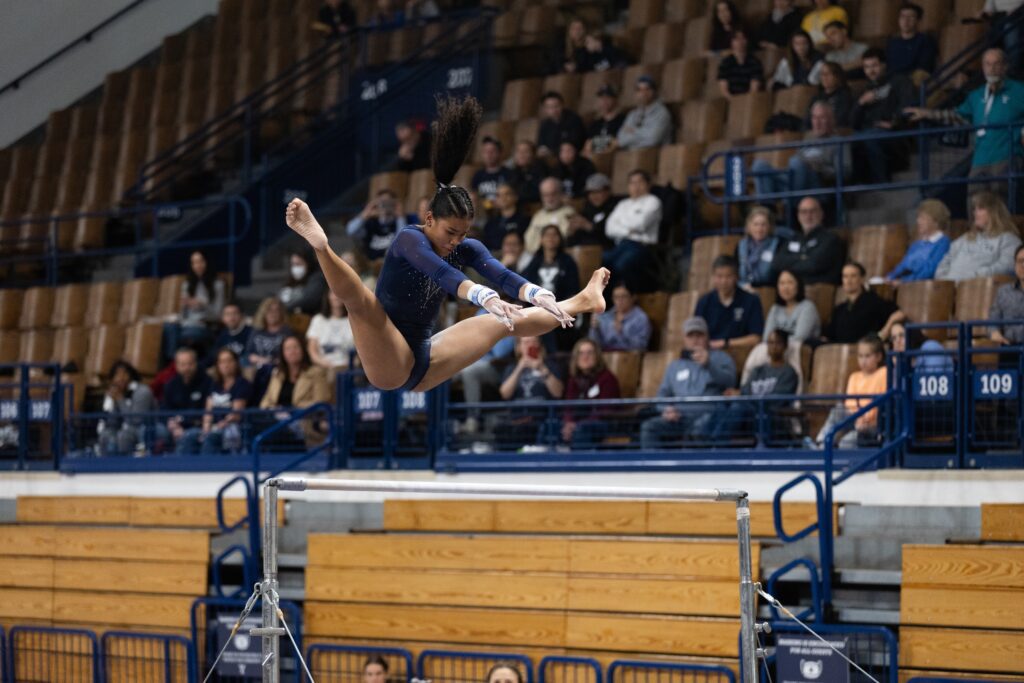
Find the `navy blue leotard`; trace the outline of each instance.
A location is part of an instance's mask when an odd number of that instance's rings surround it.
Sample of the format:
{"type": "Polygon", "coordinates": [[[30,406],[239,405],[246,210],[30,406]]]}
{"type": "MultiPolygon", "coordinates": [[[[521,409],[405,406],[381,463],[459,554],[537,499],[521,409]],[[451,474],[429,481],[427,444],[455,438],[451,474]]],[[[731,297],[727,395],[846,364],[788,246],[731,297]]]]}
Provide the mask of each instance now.
{"type": "Polygon", "coordinates": [[[471,267],[509,297],[517,300],[522,285],[528,283],[525,279],[504,267],[477,239],[466,239],[444,258],[437,255],[419,226],[410,226],[400,232],[387,251],[376,287],[376,295],[388,316],[408,343],[414,355],[414,366],[403,389],[411,390],[419,384],[429,368],[431,339],[440,308],[446,294],[457,296],[459,285],[468,278],[461,269],[471,267]]]}

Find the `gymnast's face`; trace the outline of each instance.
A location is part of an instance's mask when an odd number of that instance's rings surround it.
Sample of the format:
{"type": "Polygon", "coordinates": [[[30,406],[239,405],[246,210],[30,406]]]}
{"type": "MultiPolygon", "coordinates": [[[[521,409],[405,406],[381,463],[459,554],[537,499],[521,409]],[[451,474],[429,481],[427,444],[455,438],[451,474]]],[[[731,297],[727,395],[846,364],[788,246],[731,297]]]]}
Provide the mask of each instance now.
{"type": "Polygon", "coordinates": [[[470,226],[470,220],[466,218],[458,218],[450,217],[435,219],[432,213],[428,212],[423,231],[435,252],[442,257],[448,256],[467,236],[470,226]]]}

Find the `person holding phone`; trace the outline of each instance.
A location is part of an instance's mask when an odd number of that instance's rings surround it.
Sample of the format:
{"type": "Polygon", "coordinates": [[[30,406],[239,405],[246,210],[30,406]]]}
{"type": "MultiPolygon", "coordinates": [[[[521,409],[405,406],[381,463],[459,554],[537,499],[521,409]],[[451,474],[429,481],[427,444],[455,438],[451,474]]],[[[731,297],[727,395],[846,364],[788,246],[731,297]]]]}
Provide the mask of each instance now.
{"type": "Polygon", "coordinates": [[[348,222],[346,229],[348,235],[362,242],[363,253],[371,262],[383,258],[397,234],[407,226],[404,211],[394,192],[386,188],[381,190],[367,203],[362,212],[348,222]]]}

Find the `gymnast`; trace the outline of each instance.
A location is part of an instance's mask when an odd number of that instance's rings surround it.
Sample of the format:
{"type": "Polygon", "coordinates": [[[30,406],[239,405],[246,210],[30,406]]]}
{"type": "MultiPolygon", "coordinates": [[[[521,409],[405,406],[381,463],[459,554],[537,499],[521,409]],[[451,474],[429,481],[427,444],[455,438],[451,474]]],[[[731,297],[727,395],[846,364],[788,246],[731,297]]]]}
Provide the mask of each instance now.
{"type": "Polygon", "coordinates": [[[504,336],[536,337],[559,326],[570,327],[576,315],[588,312],[601,313],[605,308],[603,292],[611,273],[605,268],[598,269],[581,293],[557,303],[552,292],[531,283],[502,266],[477,239],[466,239],[475,210],[467,190],[450,184],[473,144],[481,114],[480,104],[472,97],[460,100],[450,98],[438,99],[438,117],[433,130],[432,167],[438,184],[423,226],[410,226],[399,232],[386,254],[375,294],[365,287],[357,273],[330,248],[325,232],[304,202],[294,198],[286,209],[286,224],[305,239],[313,249],[332,292],[343,301],[350,317],[356,348],[369,382],[379,389],[430,390],[480,358],[504,336]],[[434,335],[433,326],[446,293],[465,299],[491,313],[466,319],[434,335]],[[461,269],[472,267],[510,299],[532,303],[533,309],[505,302],[495,290],[469,280],[461,269]]]}

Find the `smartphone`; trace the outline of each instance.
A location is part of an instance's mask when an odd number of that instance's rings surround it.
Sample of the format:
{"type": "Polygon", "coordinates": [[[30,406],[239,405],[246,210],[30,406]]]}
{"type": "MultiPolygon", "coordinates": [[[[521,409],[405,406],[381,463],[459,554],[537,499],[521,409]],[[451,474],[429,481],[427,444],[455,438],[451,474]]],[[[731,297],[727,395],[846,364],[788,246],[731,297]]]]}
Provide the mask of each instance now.
{"type": "Polygon", "coordinates": [[[532,359],[536,359],[540,357],[540,347],[531,347],[527,349],[527,356],[532,359]]]}

